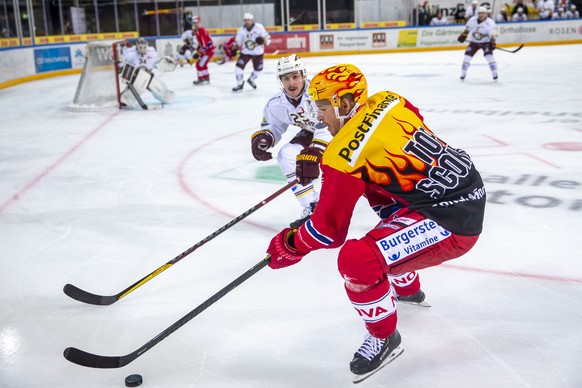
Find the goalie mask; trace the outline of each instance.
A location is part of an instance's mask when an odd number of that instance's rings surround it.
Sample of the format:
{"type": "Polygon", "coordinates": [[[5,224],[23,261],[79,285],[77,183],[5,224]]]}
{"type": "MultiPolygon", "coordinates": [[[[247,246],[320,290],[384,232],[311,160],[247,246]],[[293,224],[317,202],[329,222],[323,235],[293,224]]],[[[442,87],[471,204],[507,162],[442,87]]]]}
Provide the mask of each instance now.
{"type": "Polygon", "coordinates": [[[136,44],[136,49],[139,54],[144,55],[147,53],[148,46],[149,46],[147,42],[144,38],[139,38],[136,44]]]}
{"type": "MultiPolygon", "coordinates": [[[[276,69],[277,78],[284,92],[290,97],[287,93],[281,79],[284,75],[295,72],[299,72],[303,77],[307,81],[306,69],[304,64],[300,57],[295,54],[288,55],[290,56],[280,58],[277,64],[276,69]]],[[[306,85],[304,85],[302,90],[299,96],[303,94],[306,85]]]]}
{"type": "Polygon", "coordinates": [[[313,101],[322,100],[328,100],[334,109],[336,117],[340,119],[342,126],[346,118],[353,116],[361,105],[365,103],[367,99],[367,82],[365,77],[361,71],[355,66],[350,64],[343,64],[330,67],[320,72],[313,77],[308,89],[309,98],[313,101]],[[345,116],[340,115],[339,111],[341,98],[348,94],[352,95],[355,105],[352,110],[345,116]]]}

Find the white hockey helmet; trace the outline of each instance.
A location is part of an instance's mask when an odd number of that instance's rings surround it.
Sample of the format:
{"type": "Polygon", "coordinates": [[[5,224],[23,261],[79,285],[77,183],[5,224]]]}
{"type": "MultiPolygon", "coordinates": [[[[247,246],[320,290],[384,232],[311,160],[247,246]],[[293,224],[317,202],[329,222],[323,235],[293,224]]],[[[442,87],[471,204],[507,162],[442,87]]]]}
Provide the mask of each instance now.
{"type": "Polygon", "coordinates": [[[246,12],[243,17],[243,20],[254,20],[254,16],[250,12],[246,12]]]}
{"type": "Polygon", "coordinates": [[[299,56],[295,54],[290,55],[285,57],[280,58],[277,64],[276,68],[277,78],[280,80],[283,75],[297,71],[301,72],[301,74],[306,78],[306,70],[305,66],[303,62],[299,56]]]}
{"type": "Polygon", "coordinates": [[[140,37],[136,43],[136,48],[137,52],[143,55],[145,55],[147,52],[148,46],[149,46],[147,41],[142,37],[141,39],[140,37]]]}
{"type": "Polygon", "coordinates": [[[489,11],[488,8],[485,6],[479,6],[478,11],[478,13],[487,13],[488,15],[489,11]]]}
{"type": "Polygon", "coordinates": [[[303,62],[299,56],[295,54],[288,55],[290,56],[280,58],[277,64],[276,69],[277,79],[279,82],[282,89],[287,96],[293,99],[299,98],[298,96],[302,96],[306,89],[307,85],[307,75],[305,66],[303,62]],[[281,77],[285,75],[293,72],[297,72],[301,73],[304,79],[304,85],[301,90],[297,97],[295,96],[289,95],[282,81],[281,82],[281,77]]]}

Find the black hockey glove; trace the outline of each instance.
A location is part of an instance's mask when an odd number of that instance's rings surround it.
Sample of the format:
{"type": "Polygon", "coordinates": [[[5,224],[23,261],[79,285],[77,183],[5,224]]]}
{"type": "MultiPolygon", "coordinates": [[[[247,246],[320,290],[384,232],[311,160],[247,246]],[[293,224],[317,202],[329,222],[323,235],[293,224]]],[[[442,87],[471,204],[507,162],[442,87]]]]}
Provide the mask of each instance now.
{"type": "Polygon", "coordinates": [[[316,147],[308,147],[301,151],[300,153],[296,158],[296,176],[300,184],[304,186],[307,185],[319,177],[320,168],[319,163],[324,151],[316,147]]]}
{"type": "Polygon", "coordinates": [[[265,43],[265,39],[262,37],[260,36],[256,38],[255,42],[259,45],[263,45],[265,43]]]}
{"type": "Polygon", "coordinates": [[[272,154],[266,151],[273,146],[275,140],[273,134],[269,131],[261,130],[254,133],[251,138],[251,147],[252,153],[255,159],[261,161],[266,161],[272,159],[272,154]]]}
{"type": "Polygon", "coordinates": [[[468,35],[468,32],[467,31],[463,31],[465,32],[461,33],[457,39],[460,43],[466,42],[465,41],[468,35]]]}

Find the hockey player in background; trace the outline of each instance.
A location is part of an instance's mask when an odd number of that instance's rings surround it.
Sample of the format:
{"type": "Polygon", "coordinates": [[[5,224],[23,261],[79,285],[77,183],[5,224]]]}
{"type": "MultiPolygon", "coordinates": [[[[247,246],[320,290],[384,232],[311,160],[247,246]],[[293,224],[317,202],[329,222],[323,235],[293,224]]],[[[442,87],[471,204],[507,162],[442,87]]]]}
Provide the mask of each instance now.
{"type": "Polygon", "coordinates": [[[208,64],[214,55],[215,47],[211,37],[205,28],[201,24],[200,16],[196,15],[192,17],[193,26],[190,33],[197,44],[197,48],[192,57],[196,60],[197,80],[193,81],[193,85],[199,85],[203,83],[209,83],[210,81],[208,68],[208,64]]]}
{"type": "Polygon", "coordinates": [[[458,36],[458,41],[462,43],[466,40],[469,35],[469,44],[465,51],[462,67],[461,80],[465,79],[471,61],[474,55],[482,48],[484,56],[488,63],[494,80],[498,80],[497,65],[492,51],[496,48],[496,26],[495,21],[488,16],[488,9],[482,5],[478,9],[478,15],[472,17],[467,21],[465,30],[458,36]]]}
{"type": "Polygon", "coordinates": [[[401,337],[397,329],[397,301],[426,304],[417,271],[459,257],[469,251],[477,241],[482,229],[486,196],[482,180],[469,155],[462,150],[451,147],[432,132],[415,106],[404,97],[389,91],[382,91],[368,98],[366,78],[356,66],[347,64],[330,67],[315,75],[309,86],[308,95],[318,108],[317,119],[327,126],[333,137],[321,159],[322,187],[318,204],[310,219],[298,229],[285,228],[273,238],[267,250],[271,256],[269,266],[276,269],[296,264],[308,253],[318,249],[341,247],[337,261],[348,298],[364,322],[368,332],[362,345],[355,353],[349,367],[354,374],[354,382],[360,382],[402,353],[401,337]],[[364,196],[381,221],[362,238],[345,241],[356,203],[364,196]]]}
{"type": "Polygon", "coordinates": [[[313,182],[319,175],[319,160],[332,136],[324,125],[316,125],[316,107],[309,99],[307,93],[308,80],[305,67],[301,59],[297,55],[293,54],[287,57],[279,58],[276,69],[277,77],[282,89],[268,101],[263,110],[263,118],[259,130],[251,136],[251,151],[256,160],[264,161],[272,159],[272,154],[268,150],[276,145],[290,126],[294,126],[300,129],[294,137],[286,144],[282,146],[277,155],[277,161],[287,181],[292,182],[297,178],[300,183],[294,186],[292,190],[303,209],[300,218],[289,225],[297,228],[310,217],[317,203],[319,195],[315,190],[313,182]],[[301,166],[300,172],[296,173],[296,163],[301,166]],[[302,162],[296,162],[298,156],[302,162]]]}
{"type": "MultiPolygon", "coordinates": [[[[156,99],[163,103],[170,103],[174,97],[174,92],[170,90],[166,86],[153,71],[158,63],[158,54],[155,48],[148,45],[147,41],[143,38],[139,38],[135,45],[126,48],[122,54],[122,60],[118,65],[121,75],[122,81],[126,83],[128,87],[120,94],[120,101],[122,105],[130,108],[134,106],[136,102],[143,103],[139,97],[147,88],[156,99]]],[[[173,61],[172,59],[165,57],[159,62],[167,63],[166,61],[173,61]]],[[[174,69],[177,64],[173,63],[174,69]]]]}
{"type": "Polygon", "coordinates": [[[193,55],[196,51],[196,46],[194,42],[194,37],[190,28],[182,34],[181,38],[183,43],[178,50],[178,54],[176,58],[177,63],[182,67],[186,64],[193,64],[195,60],[194,61],[193,55]]]}
{"type": "Polygon", "coordinates": [[[253,66],[253,70],[246,82],[254,89],[256,89],[256,80],[263,69],[264,47],[270,45],[270,36],[262,24],[255,23],[253,14],[245,13],[243,17],[243,26],[239,28],[236,37],[236,41],[239,47],[241,53],[236,63],[235,74],[237,84],[232,90],[235,92],[241,91],[244,86],[244,69],[249,61],[252,61],[253,66]]]}
{"type": "Polygon", "coordinates": [[[219,49],[223,50],[224,56],[222,59],[217,62],[220,65],[224,64],[225,62],[234,60],[240,54],[240,49],[236,40],[236,36],[233,36],[230,38],[221,45],[219,45],[219,49]]]}

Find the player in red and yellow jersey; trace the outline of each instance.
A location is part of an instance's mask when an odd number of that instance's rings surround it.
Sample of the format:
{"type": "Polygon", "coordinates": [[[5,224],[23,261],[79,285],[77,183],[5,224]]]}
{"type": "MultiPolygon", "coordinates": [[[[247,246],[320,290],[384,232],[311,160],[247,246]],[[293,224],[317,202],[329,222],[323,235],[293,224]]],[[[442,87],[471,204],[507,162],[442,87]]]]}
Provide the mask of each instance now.
{"type": "MultiPolygon", "coordinates": [[[[308,253],[316,249],[341,247],[338,259],[338,269],[345,282],[346,292],[356,311],[363,319],[369,334],[349,365],[358,383],[402,353],[400,334],[397,329],[396,301],[427,305],[417,271],[463,255],[474,246],[482,229],[485,201],[485,191],[482,180],[469,155],[464,151],[450,146],[431,131],[416,107],[404,97],[389,91],[382,91],[368,98],[366,78],[357,67],[350,65],[337,65],[321,71],[311,80],[308,94],[318,109],[318,119],[327,126],[333,137],[322,157],[321,166],[323,181],[319,202],[311,218],[298,229],[285,229],[273,238],[267,251],[271,256],[270,268],[281,268],[297,263],[308,253]],[[382,220],[362,238],[345,241],[355,205],[362,195],[382,220]]],[[[311,166],[301,165],[304,170],[311,166]]]]}

